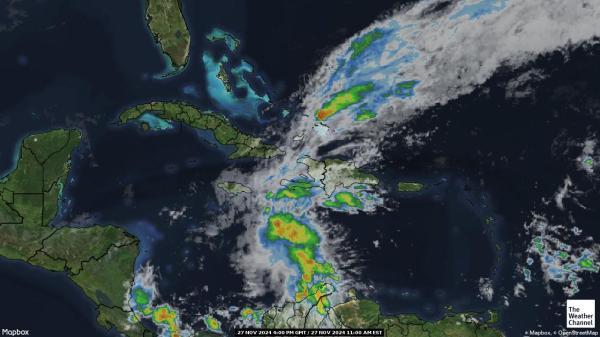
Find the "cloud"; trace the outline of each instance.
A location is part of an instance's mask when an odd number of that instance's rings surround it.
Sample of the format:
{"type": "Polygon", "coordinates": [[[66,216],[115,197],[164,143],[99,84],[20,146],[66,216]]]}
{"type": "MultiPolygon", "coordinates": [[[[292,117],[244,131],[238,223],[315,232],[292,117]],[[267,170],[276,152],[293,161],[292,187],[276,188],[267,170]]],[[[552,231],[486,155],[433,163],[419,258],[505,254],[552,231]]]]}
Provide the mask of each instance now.
{"type": "MultiPolygon", "coordinates": [[[[439,11],[431,11],[444,1],[424,1],[402,8],[367,27],[333,50],[293,97],[300,102],[299,111],[283,130],[272,130],[284,136],[279,146],[287,151],[281,158],[261,161],[250,172],[233,169],[224,172],[218,180],[238,182],[250,187],[255,193],[243,198],[231,198],[217,190],[218,202],[227,209],[216,221],[217,227],[224,228],[235,220],[244,224],[247,231],[238,238],[238,250],[231,256],[234,267],[244,275],[248,296],[259,296],[270,290],[283,295],[287,286],[286,279],[295,272],[279,260],[272,259],[275,253],[262,247],[258,230],[267,223],[263,210],[267,203],[264,198],[265,192],[278,190],[282,179],[290,180],[306,175],[306,167],[296,162],[302,156],[320,157],[319,149],[330,144],[326,156],[336,156],[350,159],[358,165],[377,163],[380,159],[381,140],[402,124],[436,106],[470,93],[483,84],[502,68],[519,68],[541,55],[558,51],[568,56],[569,51],[585,43],[597,43],[600,32],[600,2],[579,0],[566,1],[552,0],[504,1],[501,6],[494,5],[487,14],[475,17],[469,12],[473,2],[458,2],[439,11]],[[324,122],[315,121],[315,112],[337,92],[364,82],[375,82],[375,90],[365,95],[364,100],[339,112],[324,122]],[[352,58],[351,43],[365,34],[377,30],[383,32],[381,40],[366,49],[361,56],[352,58]],[[418,80],[412,97],[385,96],[394,86],[406,80],[418,80]],[[356,111],[365,105],[376,112],[376,118],[366,122],[356,122],[354,118],[356,111]]],[[[308,222],[322,233],[336,226],[325,225],[315,209],[317,200],[302,212],[308,222]]],[[[326,261],[336,261],[336,254],[343,250],[340,240],[330,241],[324,237],[320,248],[326,261]]],[[[404,134],[405,141],[417,147],[428,142],[428,134],[412,135],[404,134]]],[[[494,295],[489,282],[482,282],[482,295],[487,299],[494,295]]],[[[522,84],[520,80],[514,84],[520,88],[522,84]]]]}

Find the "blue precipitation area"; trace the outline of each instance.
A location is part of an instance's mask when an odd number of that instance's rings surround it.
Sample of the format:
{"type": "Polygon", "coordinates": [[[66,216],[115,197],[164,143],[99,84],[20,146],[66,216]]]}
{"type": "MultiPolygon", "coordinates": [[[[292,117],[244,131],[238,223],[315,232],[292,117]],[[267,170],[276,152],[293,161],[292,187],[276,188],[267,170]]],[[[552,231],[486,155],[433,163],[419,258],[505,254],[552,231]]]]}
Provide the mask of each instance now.
{"type": "Polygon", "coordinates": [[[456,19],[463,16],[467,15],[472,20],[476,19],[484,15],[499,11],[505,8],[508,0],[481,0],[480,2],[469,5],[466,6],[456,13],[451,16],[450,19],[456,19]]]}
{"type": "Polygon", "coordinates": [[[358,43],[364,40],[368,35],[375,36],[371,44],[357,55],[351,47],[337,60],[338,66],[336,70],[325,85],[324,90],[325,99],[335,94],[333,88],[335,83],[345,82],[344,90],[358,84],[371,83],[375,84],[373,90],[365,95],[364,104],[359,105],[349,108],[351,113],[355,115],[355,120],[364,111],[371,111],[376,113],[380,107],[394,98],[408,99],[415,95],[415,88],[421,81],[410,78],[402,78],[398,76],[388,76],[400,72],[419,58],[420,54],[416,47],[398,36],[399,32],[406,29],[415,28],[411,25],[403,25],[393,22],[390,28],[379,28],[366,32],[355,39],[352,43],[358,43]],[[386,62],[381,62],[384,54],[386,62]]]}
{"type": "Polygon", "coordinates": [[[399,83],[397,83],[395,88],[391,91],[385,94],[384,96],[387,96],[394,95],[404,99],[414,96],[414,91],[415,87],[419,84],[420,81],[416,80],[411,80],[409,81],[403,81],[399,83]]]}
{"type": "Polygon", "coordinates": [[[246,75],[254,75],[253,67],[247,62],[242,60],[241,64],[237,67],[231,68],[230,72],[232,76],[228,76],[230,85],[238,89],[242,89],[246,91],[246,97],[238,97],[232,90],[228,90],[225,84],[218,76],[222,66],[225,66],[229,61],[228,56],[222,56],[217,62],[212,56],[205,52],[203,55],[203,61],[206,69],[207,89],[210,96],[219,107],[230,112],[233,117],[238,117],[251,118],[257,116],[260,105],[270,104],[270,97],[266,94],[259,96],[245,78],[246,75]]]}

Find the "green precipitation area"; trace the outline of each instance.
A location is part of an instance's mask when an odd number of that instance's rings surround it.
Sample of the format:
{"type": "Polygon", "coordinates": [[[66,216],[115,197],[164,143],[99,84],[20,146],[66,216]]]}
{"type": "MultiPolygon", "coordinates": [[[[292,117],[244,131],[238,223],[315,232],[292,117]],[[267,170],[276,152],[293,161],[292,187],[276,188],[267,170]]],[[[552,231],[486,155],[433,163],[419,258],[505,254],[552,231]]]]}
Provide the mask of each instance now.
{"type": "Polygon", "coordinates": [[[146,15],[147,24],[155,39],[161,48],[164,54],[168,56],[174,68],[178,69],[183,67],[187,64],[189,56],[190,40],[190,35],[183,14],[180,0],[147,0],[146,15]]]}
{"type": "Polygon", "coordinates": [[[376,113],[373,111],[369,109],[360,109],[360,111],[355,117],[355,121],[361,122],[362,121],[366,121],[372,119],[376,117],[376,113]]]}
{"type": "Polygon", "coordinates": [[[244,133],[235,127],[224,117],[210,111],[202,111],[191,105],[181,102],[162,102],[158,101],[137,105],[122,112],[119,118],[121,124],[136,120],[146,113],[150,113],[155,116],[164,120],[182,123],[196,129],[212,131],[216,141],[221,144],[235,146],[235,151],[228,157],[231,159],[250,158],[248,157],[268,159],[283,154],[277,147],[263,143],[261,139],[249,135],[244,133]]]}
{"type": "Polygon", "coordinates": [[[334,208],[341,208],[345,206],[362,209],[363,205],[362,201],[353,194],[352,192],[340,192],[336,193],[333,200],[326,200],[323,204],[324,206],[334,208]]]}
{"type": "MultiPolygon", "coordinates": [[[[365,95],[375,89],[375,85],[370,82],[358,84],[337,93],[318,110],[315,114],[317,120],[324,121],[340,111],[360,102],[364,99],[365,95]]],[[[361,117],[363,121],[366,117],[361,117]]]]}
{"type": "Polygon", "coordinates": [[[119,228],[111,226],[94,226],[82,228],[58,227],[49,226],[58,211],[60,196],[70,168],[70,153],[80,144],[81,134],[78,130],[68,129],[57,129],[47,132],[28,136],[22,142],[15,168],[0,180],[0,256],[10,259],[23,261],[53,272],[64,272],[96,305],[99,313],[98,322],[107,329],[113,327],[131,337],[145,337],[154,335],[141,325],[129,322],[128,317],[131,311],[124,306],[129,286],[133,280],[134,263],[138,253],[139,241],[119,228]]]}
{"type": "Polygon", "coordinates": [[[383,32],[377,29],[365,34],[351,43],[350,49],[352,52],[350,58],[354,59],[361,55],[371,44],[377,40],[381,39],[383,36],[383,32]]]}
{"type": "Polygon", "coordinates": [[[280,189],[274,194],[269,192],[266,199],[272,199],[279,200],[288,198],[291,199],[298,199],[306,197],[312,196],[313,194],[311,190],[315,187],[310,181],[304,180],[299,180],[295,181],[288,182],[284,187],[280,189]]]}
{"type": "Polygon", "coordinates": [[[282,241],[286,243],[290,260],[298,267],[302,275],[296,284],[296,291],[295,298],[298,303],[307,300],[313,305],[320,314],[324,315],[330,306],[329,301],[327,297],[330,290],[328,283],[324,281],[316,279],[317,275],[336,280],[339,279],[330,263],[326,262],[320,262],[315,259],[316,251],[320,241],[318,234],[313,230],[289,213],[277,213],[269,216],[269,224],[266,237],[268,241],[282,241]]]}

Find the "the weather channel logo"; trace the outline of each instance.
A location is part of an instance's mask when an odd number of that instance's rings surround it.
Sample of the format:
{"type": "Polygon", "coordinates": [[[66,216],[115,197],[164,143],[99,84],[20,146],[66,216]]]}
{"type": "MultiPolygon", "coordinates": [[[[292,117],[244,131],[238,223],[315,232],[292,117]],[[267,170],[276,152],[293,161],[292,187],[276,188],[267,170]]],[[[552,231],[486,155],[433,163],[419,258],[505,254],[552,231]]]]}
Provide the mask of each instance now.
{"type": "Polygon", "coordinates": [[[567,328],[595,328],[595,300],[567,300],[566,310],[567,318],[567,328]]]}

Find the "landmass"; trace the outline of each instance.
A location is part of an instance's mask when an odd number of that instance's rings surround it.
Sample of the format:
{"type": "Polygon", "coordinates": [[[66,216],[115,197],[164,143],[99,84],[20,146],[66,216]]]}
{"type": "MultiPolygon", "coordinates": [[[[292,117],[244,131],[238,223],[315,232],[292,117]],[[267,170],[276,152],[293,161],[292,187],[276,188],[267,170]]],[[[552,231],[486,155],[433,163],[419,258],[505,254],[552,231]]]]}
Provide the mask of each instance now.
{"type": "Polygon", "coordinates": [[[142,116],[147,114],[151,114],[163,120],[182,123],[196,129],[212,131],[216,141],[223,145],[230,145],[234,146],[235,150],[229,157],[231,159],[250,158],[249,157],[266,159],[281,155],[283,152],[275,146],[263,143],[261,139],[245,134],[235,127],[224,117],[211,111],[202,111],[191,105],[181,102],[167,102],[157,101],[134,106],[122,112],[119,118],[121,124],[138,119],[142,116]]]}
{"type": "Polygon", "coordinates": [[[177,69],[184,67],[188,63],[190,43],[190,35],[182,10],[182,5],[180,0],[147,0],[146,18],[148,26],[158,44],[164,53],[170,60],[173,67],[177,69]]]}
{"type": "Polygon", "coordinates": [[[490,326],[494,321],[495,316],[491,315],[488,319],[482,319],[479,314],[473,313],[448,313],[441,319],[435,322],[425,321],[415,315],[407,314],[409,315],[386,316],[382,315],[378,304],[369,300],[362,300],[354,299],[350,301],[336,306],[333,309],[343,326],[349,328],[380,328],[384,329],[386,337],[393,337],[397,336],[412,337],[423,336],[431,337],[435,336],[486,337],[503,337],[502,333],[498,330],[490,326]]]}
{"type": "Polygon", "coordinates": [[[210,33],[206,35],[207,39],[212,42],[219,41],[224,41],[227,46],[230,50],[230,51],[234,51],[239,48],[240,42],[234,35],[222,30],[218,28],[214,28],[210,33]]]}
{"type": "Polygon", "coordinates": [[[128,318],[132,311],[126,304],[130,284],[133,280],[134,263],[138,254],[139,240],[119,228],[111,226],[94,226],[82,228],[62,227],[58,228],[50,226],[58,211],[62,190],[69,172],[71,152],[81,143],[81,132],[74,129],[57,129],[48,132],[30,135],[22,141],[18,158],[15,168],[0,180],[0,256],[10,259],[23,261],[50,271],[63,272],[93,301],[99,313],[98,320],[99,324],[107,329],[113,327],[129,337],[146,337],[154,335],[139,323],[131,322],[128,318]]]}
{"type": "Polygon", "coordinates": [[[223,181],[217,183],[217,186],[226,192],[231,194],[236,195],[243,193],[251,193],[252,189],[249,187],[242,184],[230,181],[223,181]]]}
{"type": "Polygon", "coordinates": [[[422,190],[424,186],[423,184],[415,182],[399,182],[397,186],[397,190],[401,192],[417,192],[422,190]]]}
{"type": "Polygon", "coordinates": [[[497,319],[497,313],[489,312],[484,314],[472,313],[458,313],[450,312],[437,321],[426,321],[413,314],[404,314],[393,316],[382,315],[378,304],[373,301],[353,297],[347,302],[339,304],[327,310],[325,315],[317,314],[313,308],[307,309],[298,303],[287,302],[283,306],[270,308],[263,316],[261,327],[266,328],[313,328],[326,327],[354,329],[368,328],[373,329],[383,329],[385,337],[452,337],[456,336],[465,337],[502,337],[503,335],[499,330],[493,327],[497,319]]]}
{"type": "Polygon", "coordinates": [[[228,75],[226,70],[223,64],[220,64],[220,68],[218,73],[216,77],[222,82],[227,92],[231,92],[232,90],[231,82],[228,75]]]}
{"type": "Polygon", "coordinates": [[[341,186],[347,188],[355,184],[374,185],[378,185],[378,179],[373,175],[363,172],[352,163],[338,159],[327,159],[320,161],[309,157],[305,157],[298,160],[298,162],[308,166],[308,173],[313,179],[322,183],[326,194],[330,197],[335,189],[341,186]]]}

